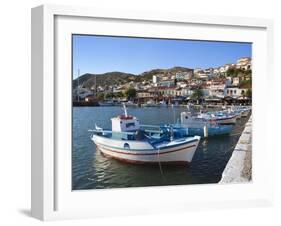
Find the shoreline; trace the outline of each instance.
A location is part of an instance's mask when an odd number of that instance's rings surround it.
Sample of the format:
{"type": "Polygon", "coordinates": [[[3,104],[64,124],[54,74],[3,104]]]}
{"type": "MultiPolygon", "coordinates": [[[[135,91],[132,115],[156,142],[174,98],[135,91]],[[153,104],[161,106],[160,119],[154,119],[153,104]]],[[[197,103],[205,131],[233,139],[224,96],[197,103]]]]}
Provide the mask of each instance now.
{"type": "Polygon", "coordinates": [[[233,152],[231,157],[228,162],[222,174],[222,177],[218,184],[222,184],[231,183],[250,182],[252,179],[252,116],[249,117],[247,124],[246,122],[245,127],[233,152]]]}

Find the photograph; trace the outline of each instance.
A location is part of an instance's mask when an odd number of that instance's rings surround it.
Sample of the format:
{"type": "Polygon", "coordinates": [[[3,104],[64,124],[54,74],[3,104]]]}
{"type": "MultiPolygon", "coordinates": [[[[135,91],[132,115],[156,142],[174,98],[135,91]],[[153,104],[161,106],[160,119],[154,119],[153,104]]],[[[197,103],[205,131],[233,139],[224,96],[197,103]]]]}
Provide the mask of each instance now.
{"type": "Polygon", "coordinates": [[[252,42],[240,42],[157,38],[151,37],[131,37],[82,34],[72,34],[72,172],[72,190],[123,188],[159,186],[239,183],[250,183],[252,179],[252,76],[252,42]]]}

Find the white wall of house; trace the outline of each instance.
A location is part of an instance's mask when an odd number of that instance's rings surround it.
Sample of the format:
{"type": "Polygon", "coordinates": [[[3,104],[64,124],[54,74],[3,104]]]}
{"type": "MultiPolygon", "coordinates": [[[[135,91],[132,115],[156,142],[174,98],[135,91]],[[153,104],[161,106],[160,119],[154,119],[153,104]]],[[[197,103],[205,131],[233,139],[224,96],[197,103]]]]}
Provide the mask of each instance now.
{"type": "Polygon", "coordinates": [[[192,95],[193,91],[188,88],[182,88],[181,91],[181,96],[187,97],[188,96],[192,95]]]}
{"type": "Polygon", "coordinates": [[[236,97],[234,98],[242,97],[244,93],[244,95],[245,95],[248,89],[243,88],[241,89],[238,87],[227,87],[224,92],[224,95],[227,96],[236,97]]]}

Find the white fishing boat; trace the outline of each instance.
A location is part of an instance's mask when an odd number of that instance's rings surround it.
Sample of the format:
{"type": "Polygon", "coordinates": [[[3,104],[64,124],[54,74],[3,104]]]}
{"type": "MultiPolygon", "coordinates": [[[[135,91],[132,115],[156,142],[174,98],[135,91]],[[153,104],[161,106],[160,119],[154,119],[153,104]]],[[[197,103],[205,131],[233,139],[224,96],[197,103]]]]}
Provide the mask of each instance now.
{"type": "Polygon", "coordinates": [[[157,103],[155,101],[151,100],[147,101],[146,103],[142,104],[142,107],[157,107],[157,103]]]}
{"type": "Polygon", "coordinates": [[[233,125],[223,125],[219,124],[216,120],[203,118],[202,117],[198,117],[190,112],[182,112],[181,115],[181,121],[180,125],[176,125],[177,128],[181,127],[182,128],[186,128],[189,135],[197,135],[206,137],[211,136],[224,135],[229,134],[231,133],[233,129],[233,125]]]}
{"type": "Polygon", "coordinates": [[[242,112],[242,117],[248,117],[249,114],[251,110],[249,109],[243,109],[242,112]]]}
{"type": "Polygon", "coordinates": [[[249,114],[251,110],[251,107],[245,106],[247,107],[243,106],[231,106],[228,110],[222,111],[225,112],[227,114],[233,114],[237,116],[237,119],[239,119],[243,117],[248,117],[249,114]]]}
{"type": "Polygon", "coordinates": [[[204,118],[203,119],[215,121],[217,123],[222,125],[229,124],[235,124],[238,116],[235,114],[230,114],[222,112],[214,112],[212,113],[201,113],[196,117],[200,118],[204,118]]]}
{"type": "Polygon", "coordinates": [[[112,130],[105,130],[101,128],[97,128],[94,130],[89,130],[93,132],[91,138],[96,145],[98,150],[99,150],[106,156],[125,162],[139,164],[185,164],[191,162],[200,140],[200,136],[196,136],[188,137],[180,136],[173,132],[173,128],[166,128],[156,127],[159,129],[143,129],[139,121],[136,117],[127,114],[126,106],[124,106],[125,115],[120,115],[111,119],[112,125],[112,130]]]}
{"type": "Polygon", "coordinates": [[[99,106],[114,106],[114,102],[111,100],[107,100],[105,101],[101,101],[99,102],[99,106]]]}
{"type": "Polygon", "coordinates": [[[158,104],[159,107],[167,107],[168,106],[166,102],[167,101],[162,100],[164,101],[160,101],[158,104]]]}
{"type": "Polygon", "coordinates": [[[247,117],[249,114],[251,110],[251,108],[249,107],[240,106],[233,109],[234,112],[239,112],[242,118],[243,117],[247,117]]]}
{"type": "Polygon", "coordinates": [[[126,104],[126,106],[131,106],[136,107],[138,105],[132,101],[128,101],[124,104],[126,104]]]}

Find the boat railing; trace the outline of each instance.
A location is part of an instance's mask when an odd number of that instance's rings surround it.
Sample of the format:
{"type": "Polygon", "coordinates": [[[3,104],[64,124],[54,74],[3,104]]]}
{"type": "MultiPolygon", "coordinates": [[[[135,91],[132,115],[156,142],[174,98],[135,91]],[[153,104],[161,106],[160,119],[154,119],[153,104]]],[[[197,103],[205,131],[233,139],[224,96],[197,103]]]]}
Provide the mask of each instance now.
{"type": "Polygon", "coordinates": [[[153,131],[157,132],[158,131],[162,131],[161,126],[153,125],[149,125],[141,124],[140,127],[141,128],[145,130],[146,131],[150,130],[153,131]]]}
{"type": "Polygon", "coordinates": [[[97,130],[89,129],[88,132],[98,133],[111,134],[109,133],[114,134],[112,133],[119,134],[134,135],[138,134],[135,132],[123,132],[107,130],[97,130]]]}

